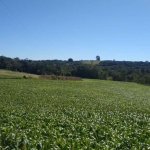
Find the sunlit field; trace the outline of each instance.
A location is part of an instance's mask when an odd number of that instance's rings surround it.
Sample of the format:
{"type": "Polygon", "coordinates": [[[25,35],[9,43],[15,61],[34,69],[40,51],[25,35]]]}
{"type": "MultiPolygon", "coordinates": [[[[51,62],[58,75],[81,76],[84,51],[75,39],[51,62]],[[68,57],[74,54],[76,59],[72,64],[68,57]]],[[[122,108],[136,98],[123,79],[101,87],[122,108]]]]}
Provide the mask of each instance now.
{"type": "Polygon", "coordinates": [[[39,78],[40,76],[33,74],[31,74],[23,72],[12,71],[8,70],[0,69],[0,79],[20,79],[24,77],[29,78],[39,78]]]}
{"type": "Polygon", "coordinates": [[[118,82],[94,80],[72,81],[60,81],[32,79],[1,79],[0,82],[0,150],[47,150],[51,149],[60,150],[89,150],[96,149],[98,150],[103,149],[126,150],[134,149],[132,150],[141,149],[150,149],[150,87],[133,83],[118,82]]]}

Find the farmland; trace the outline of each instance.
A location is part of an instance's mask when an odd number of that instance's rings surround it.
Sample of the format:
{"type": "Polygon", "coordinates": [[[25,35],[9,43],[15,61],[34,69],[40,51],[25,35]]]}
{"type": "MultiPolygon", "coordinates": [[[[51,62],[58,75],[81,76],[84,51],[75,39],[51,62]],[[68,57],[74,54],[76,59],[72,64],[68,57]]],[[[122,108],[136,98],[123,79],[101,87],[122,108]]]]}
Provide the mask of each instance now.
{"type": "Polygon", "coordinates": [[[80,149],[84,150],[105,149],[113,149],[117,150],[124,149],[150,149],[150,87],[133,83],[94,80],[72,81],[60,81],[32,79],[23,79],[19,80],[15,79],[1,79],[0,82],[0,150],[46,150],[50,149],[63,150],[76,150],[80,149]]]}
{"type": "Polygon", "coordinates": [[[26,76],[26,78],[39,78],[39,76],[34,74],[31,74],[23,72],[12,71],[8,70],[0,69],[0,79],[20,79],[24,76],[26,76]]]}
{"type": "Polygon", "coordinates": [[[101,61],[95,60],[81,60],[82,64],[94,65],[98,65],[100,62],[101,61]]]}

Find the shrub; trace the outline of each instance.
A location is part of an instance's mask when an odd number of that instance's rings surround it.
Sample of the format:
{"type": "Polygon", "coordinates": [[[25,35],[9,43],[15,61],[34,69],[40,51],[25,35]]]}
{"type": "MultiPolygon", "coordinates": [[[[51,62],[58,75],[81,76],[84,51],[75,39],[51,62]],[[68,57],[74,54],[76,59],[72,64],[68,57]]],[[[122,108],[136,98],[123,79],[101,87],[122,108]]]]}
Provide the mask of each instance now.
{"type": "Polygon", "coordinates": [[[24,75],[23,78],[26,79],[28,78],[24,75]]]}

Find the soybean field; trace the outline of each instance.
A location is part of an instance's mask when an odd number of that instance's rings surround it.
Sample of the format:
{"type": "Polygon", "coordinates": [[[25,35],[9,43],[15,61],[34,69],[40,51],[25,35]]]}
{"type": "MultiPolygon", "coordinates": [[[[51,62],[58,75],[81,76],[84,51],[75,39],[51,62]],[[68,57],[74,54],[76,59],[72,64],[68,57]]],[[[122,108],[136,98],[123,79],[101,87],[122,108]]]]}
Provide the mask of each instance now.
{"type": "Polygon", "coordinates": [[[133,83],[95,80],[71,81],[59,81],[35,79],[1,79],[0,82],[0,150],[102,150],[107,150],[111,149],[116,150],[145,150],[150,149],[150,87],[133,83]]]}

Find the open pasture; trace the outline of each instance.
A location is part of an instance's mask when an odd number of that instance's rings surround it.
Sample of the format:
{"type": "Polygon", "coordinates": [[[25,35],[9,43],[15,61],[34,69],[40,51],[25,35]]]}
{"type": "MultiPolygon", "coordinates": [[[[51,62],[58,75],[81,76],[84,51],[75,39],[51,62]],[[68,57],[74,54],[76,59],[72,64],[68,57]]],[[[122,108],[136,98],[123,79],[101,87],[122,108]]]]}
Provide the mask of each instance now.
{"type": "Polygon", "coordinates": [[[0,82],[0,150],[46,150],[50,149],[61,150],[77,150],[81,149],[83,150],[106,149],[123,150],[134,149],[132,150],[141,149],[150,149],[150,87],[136,84],[134,83],[130,83],[107,81],[94,80],[72,81],[61,81],[29,79],[30,80],[1,79],[0,82]]]}
{"type": "Polygon", "coordinates": [[[96,60],[82,60],[80,61],[84,64],[91,65],[97,65],[101,62],[100,61],[96,60]]]}
{"type": "Polygon", "coordinates": [[[39,76],[34,74],[31,74],[23,72],[13,71],[8,70],[0,69],[0,79],[20,79],[24,77],[22,76],[26,76],[26,78],[39,78],[39,76]]]}

